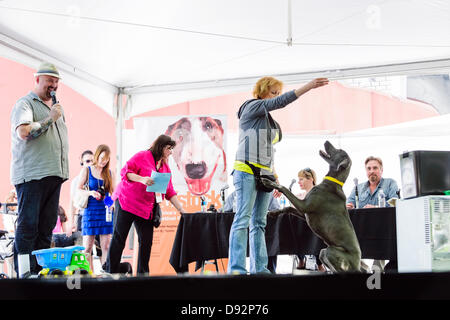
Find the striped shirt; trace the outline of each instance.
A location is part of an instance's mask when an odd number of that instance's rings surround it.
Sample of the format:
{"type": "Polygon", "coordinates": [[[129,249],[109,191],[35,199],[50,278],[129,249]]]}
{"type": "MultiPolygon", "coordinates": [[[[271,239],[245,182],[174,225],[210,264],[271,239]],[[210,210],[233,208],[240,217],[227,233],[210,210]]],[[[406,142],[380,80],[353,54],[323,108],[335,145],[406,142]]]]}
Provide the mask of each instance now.
{"type": "Polygon", "coordinates": [[[45,177],[52,176],[58,176],[65,180],[69,177],[68,154],[68,141],[67,128],[65,123],[64,114],[44,132],[38,137],[32,140],[21,140],[15,130],[21,125],[25,125],[40,121],[49,117],[50,109],[34,92],[31,92],[17,101],[12,110],[10,119],[11,121],[11,147],[12,157],[10,171],[11,179],[11,183],[15,185],[34,180],[39,180],[45,177]]]}

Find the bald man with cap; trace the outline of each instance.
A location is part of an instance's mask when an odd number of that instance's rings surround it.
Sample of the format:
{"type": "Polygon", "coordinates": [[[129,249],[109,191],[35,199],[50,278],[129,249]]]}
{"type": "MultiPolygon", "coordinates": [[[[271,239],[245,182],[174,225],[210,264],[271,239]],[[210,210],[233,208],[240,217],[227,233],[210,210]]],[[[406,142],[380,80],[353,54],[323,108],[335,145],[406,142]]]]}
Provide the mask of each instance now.
{"type": "Polygon", "coordinates": [[[49,248],[51,243],[52,233],[56,223],[61,185],[69,177],[68,154],[68,138],[63,109],[61,105],[52,101],[52,93],[57,91],[60,78],[59,70],[52,64],[44,61],[34,75],[35,81],[34,89],[15,103],[11,113],[11,149],[12,153],[11,168],[11,182],[17,190],[18,206],[18,216],[15,237],[15,263],[16,273],[18,269],[18,255],[29,255],[31,274],[37,274],[40,268],[31,252],[35,250],[49,248]]]}

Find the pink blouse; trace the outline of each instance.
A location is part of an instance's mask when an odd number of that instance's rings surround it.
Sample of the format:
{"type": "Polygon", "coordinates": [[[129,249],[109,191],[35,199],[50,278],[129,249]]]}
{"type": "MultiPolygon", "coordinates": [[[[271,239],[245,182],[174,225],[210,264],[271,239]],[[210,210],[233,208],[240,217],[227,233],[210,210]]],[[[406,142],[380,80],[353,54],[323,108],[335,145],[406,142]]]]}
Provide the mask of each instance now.
{"type": "MultiPolygon", "coordinates": [[[[146,192],[146,185],[139,182],[130,181],[127,177],[127,173],[134,173],[141,176],[151,176],[152,171],[156,171],[156,163],[150,150],[138,152],[130,159],[120,171],[121,181],[117,187],[112,197],[113,200],[119,199],[122,209],[145,219],[152,218],[153,205],[155,201],[155,192],[146,192]]],[[[173,187],[171,178],[168,185],[165,196],[163,193],[163,198],[170,200],[176,193],[173,187]]],[[[171,173],[169,165],[165,163],[160,166],[159,172],[164,173],[171,173]]]]}
{"type": "Polygon", "coordinates": [[[59,217],[58,216],[56,225],[52,232],[53,233],[61,233],[62,231],[62,225],[59,217]]]}

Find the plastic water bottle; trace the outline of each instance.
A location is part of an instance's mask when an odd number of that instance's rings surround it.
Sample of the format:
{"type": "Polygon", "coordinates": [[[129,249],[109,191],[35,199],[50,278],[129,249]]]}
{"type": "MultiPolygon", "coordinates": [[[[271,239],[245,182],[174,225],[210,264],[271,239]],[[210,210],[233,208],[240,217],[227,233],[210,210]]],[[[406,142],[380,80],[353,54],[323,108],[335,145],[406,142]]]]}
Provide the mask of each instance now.
{"type": "Polygon", "coordinates": [[[381,188],[378,194],[378,206],[381,207],[386,207],[386,198],[384,193],[382,189],[381,188]]]}
{"type": "Polygon", "coordinates": [[[306,260],[305,269],[310,270],[317,270],[317,268],[316,257],[313,255],[305,255],[306,260]]]}
{"type": "Polygon", "coordinates": [[[207,205],[206,198],[203,196],[200,197],[201,201],[201,210],[202,212],[206,212],[207,210],[207,205]]]}
{"type": "Polygon", "coordinates": [[[112,207],[110,206],[105,206],[106,216],[106,222],[112,222],[112,207]]]}
{"type": "Polygon", "coordinates": [[[105,205],[106,221],[107,222],[112,222],[112,217],[113,211],[112,206],[114,202],[113,201],[109,195],[105,197],[104,201],[105,205]]]}
{"type": "Polygon", "coordinates": [[[280,199],[280,204],[281,208],[285,208],[286,206],[286,198],[283,194],[280,199]]]}

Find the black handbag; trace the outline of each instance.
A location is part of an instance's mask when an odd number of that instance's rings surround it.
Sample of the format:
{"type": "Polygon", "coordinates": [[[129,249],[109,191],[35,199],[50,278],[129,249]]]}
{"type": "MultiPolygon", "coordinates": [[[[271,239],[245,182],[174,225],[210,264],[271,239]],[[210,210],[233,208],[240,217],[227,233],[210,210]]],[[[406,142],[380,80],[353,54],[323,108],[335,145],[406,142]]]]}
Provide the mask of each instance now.
{"type": "Polygon", "coordinates": [[[161,222],[161,218],[162,212],[159,203],[155,202],[153,208],[153,213],[152,222],[154,227],[157,228],[160,226],[161,222]]]}
{"type": "Polygon", "coordinates": [[[261,180],[261,178],[265,178],[270,180],[274,182],[276,181],[276,179],[274,175],[260,175],[261,169],[253,165],[247,161],[244,162],[251,168],[251,169],[253,173],[256,185],[256,189],[260,191],[267,192],[269,193],[273,191],[273,187],[268,187],[263,184],[261,180]]]}

